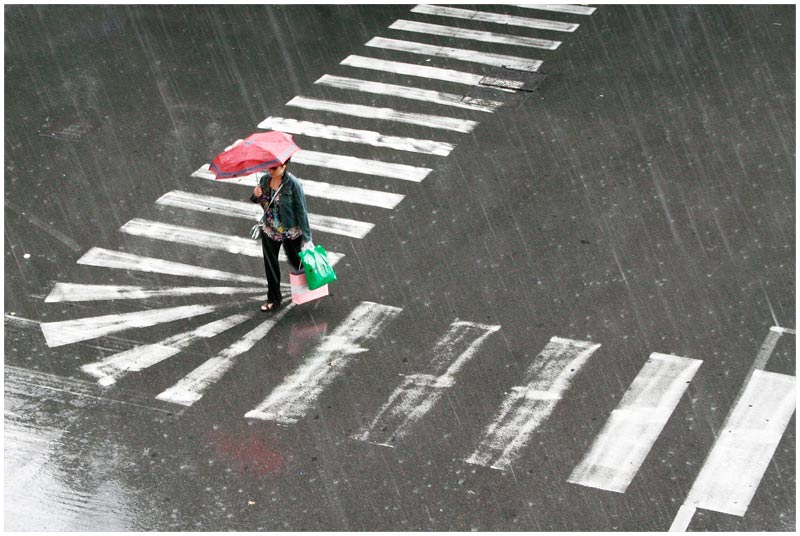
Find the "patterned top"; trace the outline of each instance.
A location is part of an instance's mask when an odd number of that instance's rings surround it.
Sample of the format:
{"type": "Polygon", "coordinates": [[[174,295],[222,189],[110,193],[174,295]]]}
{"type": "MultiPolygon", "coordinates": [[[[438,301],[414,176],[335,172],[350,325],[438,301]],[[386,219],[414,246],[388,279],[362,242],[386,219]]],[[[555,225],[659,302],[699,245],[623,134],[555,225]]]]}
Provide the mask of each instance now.
{"type": "Polygon", "coordinates": [[[264,190],[258,202],[266,212],[262,222],[262,230],[265,235],[275,241],[294,240],[303,235],[300,226],[297,226],[286,229],[281,225],[280,208],[280,200],[281,194],[270,188],[264,190]],[[271,206],[270,199],[273,199],[271,206]],[[269,204],[269,210],[266,209],[269,204]]]}

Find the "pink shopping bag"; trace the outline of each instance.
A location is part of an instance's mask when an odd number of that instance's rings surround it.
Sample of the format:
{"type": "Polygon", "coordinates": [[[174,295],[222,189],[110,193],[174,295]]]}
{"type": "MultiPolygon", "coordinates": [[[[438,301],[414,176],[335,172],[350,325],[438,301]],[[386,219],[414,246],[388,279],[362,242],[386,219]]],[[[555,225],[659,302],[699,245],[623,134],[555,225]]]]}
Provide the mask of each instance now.
{"type": "Polygon", "coordinates": [[[312,291],[308,287],[305,274],[303,273],[295,274],[290,272],[290,281],[292,298],[292,302],[296,304],[303,304],[323,297],[329,295],[328,284],[312,291]]]}

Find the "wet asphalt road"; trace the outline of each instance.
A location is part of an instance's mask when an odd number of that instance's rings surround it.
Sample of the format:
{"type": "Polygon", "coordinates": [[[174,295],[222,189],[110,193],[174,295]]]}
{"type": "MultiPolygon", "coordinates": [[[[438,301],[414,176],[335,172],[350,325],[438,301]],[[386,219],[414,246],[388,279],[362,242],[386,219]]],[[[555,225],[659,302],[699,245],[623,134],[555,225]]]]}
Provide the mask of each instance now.
{"type": "MultiPolygon", "coordinates": [[[[602,6],[591,16],[559,14],[507,6],[458,7],[581,24],[574,33],[554,32],[411,13],[409,6],[179,6],[175,7],[5,6],[5,529],[12,530],[391,530],[666,531],[684,501],[772,326],[795,329],[795,6],[602,6]],[[265,318],[261,315],[102,389],[80,366],[204,325],[203,315],[51,348],[40,324],[196,304],[220,305],[227,314],[258,308],[248,295],[202,295],[90,301],[45,301],[56,283],[159,287],[229,285],[195,278],[77,264],[94,247],[261,277],[261,258],[122,233],[120,227],[137,218],[245,237],[250,221],[155,204],[172,190],[245,201],[248,189],[190,176],[224,147],[252,132],[270,115],[407,137],[445,141],[455,146],[448,156],[420,154],[301,135],[294,136],[304,149],[432,169],[421,183],[298,163],[291,169],[305,179],[404,195],[393,210],[309,197],[311,212],[375,224],[363,239],[318,232],[314,241],[343,255],[330,298],[293,309],[188,408],[154,397],[241,338],[265,318]],[[616,493],[566,482],[653,351],[703,361],[625,493],[616,493]],[[602,345],[572,377],[570,386],[506,471],[464,463],[509,394],[553,336],[602,345]],[[243,417],[314,355],[315,348],[363,301],[401,310],[315,399],[308,413],[291,425],[243,417]],[[410,435],[388,448],[352,438],[368,425],[404,377],[426,371],[439,340],[457,320],[497,326],[410,435]],[[526,80],[537,90],[513,93],[338,65],[349,54],[526,80]],[[315,85],[327,73],[502,101],[493,114],[315,85]],[[295,95],[479,121],[470,134],[286,106],[295,95]],[[366,47],[375,35],[543,60],[539,76],[474,63],[366,47]],[[387,27],[398,19],[563,41],[556,51],[402,32],[387,27]]],[[[689,530],[795,530],[795,419],[792,415],[744,517],[698,508],[689,530]]],[[[795,376],[795,335],[781,334],[765,370],[795,376]]]]}

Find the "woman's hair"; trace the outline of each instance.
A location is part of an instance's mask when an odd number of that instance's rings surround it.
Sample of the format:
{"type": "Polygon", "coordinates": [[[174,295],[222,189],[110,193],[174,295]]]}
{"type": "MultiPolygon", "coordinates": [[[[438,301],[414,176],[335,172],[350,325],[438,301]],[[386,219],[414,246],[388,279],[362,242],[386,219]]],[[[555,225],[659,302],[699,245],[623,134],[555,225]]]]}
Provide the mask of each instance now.
{"type": "Polygon", "coordinates": [[[285,161],[283,165],[286,165],[288,170],[288,166],[291,160],[291,157],[289,158],[285,161]]]}

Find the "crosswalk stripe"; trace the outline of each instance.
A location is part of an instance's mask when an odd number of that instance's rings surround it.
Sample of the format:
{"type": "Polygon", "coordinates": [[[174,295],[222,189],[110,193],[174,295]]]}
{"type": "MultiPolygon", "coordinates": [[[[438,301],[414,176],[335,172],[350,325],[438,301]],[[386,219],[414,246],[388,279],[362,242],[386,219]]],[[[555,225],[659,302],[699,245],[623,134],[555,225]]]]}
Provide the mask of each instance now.
{"type": "MultiPolygon", "coordinates": [[[[358,158],[345,155],[327,153],[310,150],[301,150],[290,157],[293,163],[312,166],[324,167],[367,174],[417,182],[423,180],[432,169],[400,164],[389,163],[377,160],[358,158]]],[[[298,103],[311,102],[313,107],[319,104],[326,107],[342,103],[295,97],[298,103]]],[[[243,142],[240,138],[226,149],[227,150],[243,142]]],[[[360,108],[369,110],[371,108],[361,105],[360,108]]],[[[255,173],[254,176],[263,175],[263,173],[255,173]]],[[[227,182],[232,179],[222,179],[227,182]]]]}
{"type": "Polygon", "coordinates": [[[104,336],[113,333],[133,328],[141,328],[188,318],[205,314],[215,310],[215,306],[201,305],[192,305],[176,307],[106,315],[73,320],[41,323],[40,326],[47,344],[51,348],[104,336]]]}
{"type": "Polygon", "coordinates": [[[473,50],[453,48],[408,41],[378,37],[374,37],[367,42],[366,46],[421,55],[452,59],[463,61],[532,72],[536,72],[542,64],[542,60],[531,60],[521,57],[490,53],[473,50]]]}
{"type": "Polygon", "coordinates": [[[795,410],[796,400],[796,378],[792,376],[755,370],[725,425],[720,432],[713,448],[691,489],[684,505],[738,516],[744,515],[759,485],[765,471],[795,410]]]}
{"type": "Polygon", "coordinates": [[[556,50],[562,42],[557,41],[489,32],[411,21],[401,19],[394,22],[388,27],[392,29],[455,38],[474,40],[484,42],[513,45],[550,50],[556,50]]]}
{"type": "Polygon", "coordinates": [[[225,375],[235,363],[237,358],[242,354],[248,351],[259,341],[264,338],[285,315],[293,308],[293,304],[289,304],[269,319],[263,322],[216,356],[208,360],[195,369],[171,387],[155,397],[160,400],[186,406],[190,406],[200,399],[210,387],[225,375]]]}
{"type": "Polygon", "coordinates": [[[261,278],[238,274],[155,258],[101,248],[93,247],[77,261],[77,264],[87,265],[106,268],[157,273],[195,278],[238,282],[263,285],[265,281],[261,278]]]}
{"type": "Polygon", "coordinates": [[[348,367],[354,356],[369,351],[360,345],[377,337],[387,322],[397,316],[402,310],[398,308],[370,302],[362,302],[351,313],[332,333],[326,336],[320,344],[286,380],[272,391],[265,400],[254,409],[246,413],[244,417],[272,421],[284,424],[292,424],[303,418],[314,404],[326,386],[333,382],[348,367]]]}
{"type": "Polygon", "coordinates": [[[570,475],[567,482],[624,494],[652,447],[702,362],[696,359],[653,353],[640,371],[583,459],[570,475]]]}
{"type": "Polygon", "coordinates": [[[287,105],[318,111],[323,111],[371,119],[385,120],[465,133],[471,132],[477,125],[475,121],[425,114],[404,112],[388,108],[383,108],[317,99],[298,96],[290,100],[287,105]]]}
{"type": "Polygon", "coordinates": [[[169,337],[157,343],[138,346],[126,351],[120,352],[105,358],[100,361],[84,365],[80,368],[86,373],[96,378],[99,385],[108,387],[130,372],[137,372],[155,365],[177,354],[197,341],[204,338],[211,338],[224,332],[240,324],[253,317],[254,313],[238,313],[203,325],[197,328],[169,337]]]}
{"type": "Polygon", "coordinates": [[[391,96],[472,110],[491,113],[501,106],[502,102],[483,99],[478,99],[461,95],[397,85],[330,75],[325,74],[314,83],[322,85],[344,89],[391,96]]]}
{"type": "Polygon", "coordinates": [[[366,431],[352,438],[391,447],[395,440],[406,437],[414,425],[422,419],[437,403],[444,395],[447,389],[455,385],[455,375],[468,361],[474,357],[479,347],[489,335],[499,330],[500,326],[458,321],[451,324],[449,331],[438,341],[431,352],[432,358],[430,365],[425,373],[406,376],[404,382],[393,392],[388,401],[380,410],[366,431]]]}
{"type": "MultiPolygon", "coordinates": [[[[389,209],[395,208],[405,196],[401,194],[392,193],[314,181],[298,178],[302,185],[306,196],[389,209]]],[[[234,184],[252,187],[256,185],[260,174],[253,174],[216,182],[221,183],[234,184]]],[[[205,164],[191,175],[193,177],[216,181],[214,174],[209,169],[209,165],[205,164]]]]}
{"type": "Polygon", "coordinates": [[[423,5],[417,5],[410,11],[417,13],[470,20],[475,21],[493,23],[537,29],[565,32],[574,32],[579,26],[579,24],[562,22],[509,15],[500,14],[457,8],[439,6],[423,5]]]}
{"type": "Polygon", "coordinates": [[[299,164],[333,169],[415,182],[422,182],[433,169],[361,158],[346,155],[334,154],[308,150],[304,150],[295,154],[292,158],[292,162],[299,164]]]}
{"type": "MultiPolygon", "coordinates": [[[[165,194],[156,201],[157,204],[221,215],[254,220],[261,218],[263,211],[260,205],[249,202],[235,201],[217,197],[180,191],[172,191],[165,194]]],[[[309,228],[316,231],[361,239],[372,230],[375,224],[356,220],[308,213],[309,228]]]]}
{"type": "Polygon", "coordinates": [[[263,293],[263,289],[257,289],[242,287],[212,287],[200,286],[178,287],[148,287],[124,285],[77,284],[58,282],[44,301],[48,303],[57,302],[71,302],[136,299],[148,299],[157,297],[205,295],[226,295],[246,293],[263,293]]]}
{"type": "MultiPolygon", "coordinates": [[[[472,86],[480,86],[486,76],[482,75],[441,68],[372,58],[354,55],[350,55],[341,62],[341,65],[405,75],[432,79],[472,86]]],[[[511,93],[524,86],[523,82],[512,80],[502,80],[504,87],[491,86],[497,90],[511,93]]]]}
{"type": "Polygon", "coordinates": [[[275,130],[293,134],[351,143],[355,143],[404,151],[442,156],[447,156],[454,148],[453,144],[437,141],[385,135],[378,132],[310,122],[271,116],[267,118],[259,124],[258,128],[275,130]]]}
{"type": "MultiPolygon", "coordinates": [[[[135,218],[124,224],[120,231],[131,235],[200,247],[225,251],[230,253],[255,257],[262,257],[261,243],[252,239],[201,230],[196,228],[163,223],[139,218],[135,218]]],[[[344,255],[329,251],[328,254],[331,265],[335,265],[344,255]]],[[[278,259],[284,262],[288,261],[282,250],[278,259]]]]}
{"type": "Polygon", "coordinates": [[[556,5],[534,4],[509,4],[515,7],[518,7],[532,9],[569,14],[582,15],[592,15],[597,8],[577,5],[556,5]]]}
{"type": "Polygon", "coordinates": [[[504,470],[508,469],[535,430],[548,419],[579,370],[592,354],[599,348],[600,344],[553,337],[538,355],[525,374],[525,385],[511,389],[495,419],[485,430],[477,448],[465,461],[469,463],[504,470]]]}
{"type": "MultiPolygon", "coordinates": [[[[783,334],[792,331],[772,326],[769,332],[746,376],[727,416],[707,458],[686,499],[679,509],[670,528],[670,532],[685,532],[690,524],[700,500],[708,504],[717,504],[720,508],[735,509],[743,508],[741,516],[745,511],[753,494],[746,498],[739,494],[740,500],[725,505],[724,498],[714,495],[716,489],[726,488],[727,484],[726,480],[716,481],[712,473],[705,468],[725,463],[730,450],[736,448],[738,441],[734,440],[733,445],[729,444],[730,435],[751,434],[755,430],[755,438],[760,437],[758,430],[766,426],[762,423],[753,423],[753,430],[746,428],[738,431],[737,424],[746,418],[750,418],[750,408],[757,406],[752,412],[758,419],[763,411],[763,418],[771,414],[775,399],[757,404],[760,393],[754,385],[766,385],[768,390],[766,398],[779,396],[779,392],[785,385],[770,386],[771,383],[784,384],[791,380],[793,392],[795,378],[769,374],[763,371],[767,364],[779,339],[783,334]],[[750,401],[745,399],[746,396],[756,400],[750,401]]],[[[754,494],[764,470],[758,471],[761,457],[765,455],[764,468],[776,449],[767,442],[753,447],[755,451],[746,455],[751,461],[742,470],[748,471],[746,485],[751,487],[754,494]]],[[[794,411],[795,398],[793,393],[791,398],[792,410],[789,415],[794,411]]],[[[745,446],[739,453],[748,451],[746,442],[742,442],[745,446]]],[[[724,467],[723,472],[728,472],[730,468],[724,467]]],[[[772,424],[765,427],[775,426],[775,419],[772,424]]],[[[777,428],[769,428],[774,433],[777,428]]]]}

